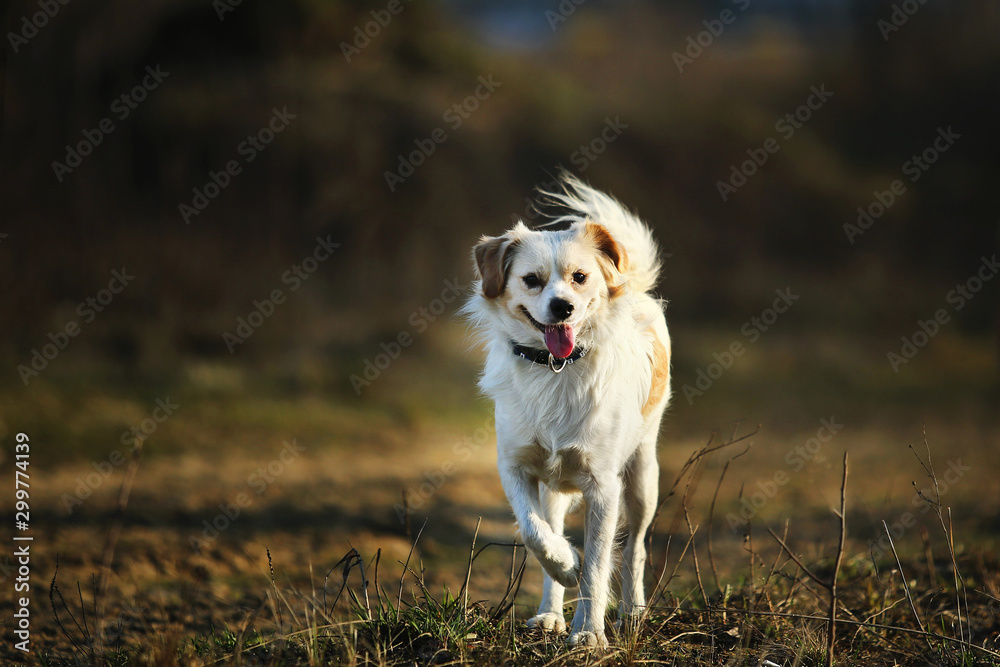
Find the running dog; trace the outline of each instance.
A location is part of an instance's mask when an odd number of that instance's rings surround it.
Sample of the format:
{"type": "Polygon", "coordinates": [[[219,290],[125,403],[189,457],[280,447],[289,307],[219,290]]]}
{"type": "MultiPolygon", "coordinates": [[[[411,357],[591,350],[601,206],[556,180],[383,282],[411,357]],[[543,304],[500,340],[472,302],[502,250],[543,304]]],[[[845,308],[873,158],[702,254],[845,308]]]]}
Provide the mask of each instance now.
{"type": "Polygon", "coordinates": [[[652,295],[660,268],[657,246],[648,227],[613,198],[564,173],[560,180],[562,191],[542,193],[548,200],[569,210],[552,222],[570,224],[562,231],[533,231],[520,222],[500,237],[482,237],[473,250],[477,282],[464,310],[485,346],[487,358],[479,386],[495,403],[499,475],[525,544],[544,567],[542,604],[527,626],[565,633],[563,606],[565,588],[580,586],[568,640],[571,645],[606,646],[605,613],[609,601],[613,546],[621,517],[628,530],[620,567],[621,589],[620,615],[623,620],[639,616],[644,608],[643,570],[646,557],[644,539],[657,506],[658,485],[657,438],[662,416],[670,398],[670,342],[662,301],[652,295]],[[564,518],[581,496],[586,506],[583,559],[564,536],[564,518]]]}

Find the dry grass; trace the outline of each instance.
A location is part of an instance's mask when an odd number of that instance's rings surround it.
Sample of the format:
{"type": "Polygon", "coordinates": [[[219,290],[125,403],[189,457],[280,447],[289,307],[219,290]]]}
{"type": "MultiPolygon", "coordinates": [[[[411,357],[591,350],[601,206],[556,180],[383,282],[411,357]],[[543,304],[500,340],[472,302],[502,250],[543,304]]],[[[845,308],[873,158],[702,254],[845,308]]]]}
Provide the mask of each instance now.
{"type": "MultiPolygon", "coordinates": [[[[921,532],[921,549],[901,558],[894,540],[891,549],[873,560],[850,535],[847,456],[842,471],[836,536],[809,558],[786,521],[782,536],[749,522],[744,535],[744,565],[721,561],[712,549],[715,502],[730,466],[745,450],[730,457],[716,484],[705,523],[692,523],[692,505],[708,458],[747,445],[756,431],[738,437],[736,431],[726,443],[710,441],[691,454],[664,495],[663,509],[671,509],[684,530],[670,535],[650,563],[649,581],[655,582],[647,613],[638,624],[612,631],[610,650],[600,653],[565,647],[563,638],[525,629],[522,619],[531,609],[521,585],[531,564],[520,544],[482,540],[479,519],[461,569],[458,552],[445,559],[448,576],[429,571],[423,559],[435,549],[423,541],[427,520],[417,529],[407,551],[353,548],[321,567],[309,562],[306,576],[288,536],[274,535],[274,548],[244,546],[244,558],[230,569],[247,577],[220,589],[221,567],[178,582],[172,595],[109,586],[120,524],[113,524],[90,582],[67,580],[56,562],[47,601],[54,623],[39,629],[29,663],[51,665],[319,665],[502,664],[557,665],[599,664],[756,665],[999,665],[1000,564],[994,555],[972,549],[958,555],[953,523],[940,495],[922,498],[940,527],[937,536],[921,532]]],[[[940,488],[928,447],[919,459],[936,489],[940,488]]],[[[209,556],[220,561],[234,557],[219,548],[209,556]]],[[[13,664],[24,657],[7,648],[6,660],[13,664]]],[[[134,471],[123,479],[123,492],[134,481],[134,471]]],[[[121,494],[120,515],[127,509],[128,495],[121,494]]],[[[650,538],[664,534],[656,522],[650,538]]]]}
{"type": "MultiPolygon", "coordinates": [[[[511,518],[497,478],[489,406],[472,393],[476,355],[442,369],[439,360],[460,347],[462,330],[447,328],[393,367],[363,399],[286,386],[279,377],[219,367],[182,367],[177,375],[132,386],[115,377],[82,381],[53,374],[25,393],[0,387],[0,425],[28,432],[41,447],[32,460],[32,654],[15,653],[10,640],[0,646],[3,664],[309,664],[548,663],[795,665],[826,664],[831,610],[835,618],[834,664],[997,664],[1000,564],[996,555],[995,404],[979,383],[925,382],[918,372],[899,390],[865,395],[864,366],[816,359],[811,348],[801,347],[804,357],[759,379],[756,368],[735,368],[691,407],[678,394],[660,448],[662,506],[649,539],[648,590],[657,590],[643,624],[613,637],[611,652],[600,656],[567,650],[562,637],[545,637],[523,628],[539,597],[540,568],[512,540],[511,518]],[[120,465],[69,513],[62,500],[118,447],[120,434],[148,415],[155,399],[168,396],[182,406],[144,443],[142,460],[120,465]],[[248,487],[248,477],[279,455],[283,441],[295,438],[306,448],[217,538],[194,550],[188,540],[248,487]],[[833,412],[846,426],[798,469],[784,460],[833,412]],[[758,434],[745,427],[705,443],[706,425],[739,410],[766,424],[758,434]],[[729,521],[779,471],[790,477],[742,526],[729,521]],[[934,457],[924,445],[906,449],[926,420],[934,457]],[[469,457],[455,455],[477,432],[482,445],[469,457]],[[454,464],[426,498],[412,494],[454,464]],[[410,490],[409,514],[400,522],[401,490],[410,490]],[[849,450],[850,470],[845,487],[841,453],[849,450]],[[808,361],[819,370],[806,376],[793,370],[808,361]],[[968,468],[957,481],[948,464],[953,461],[968,468]],[[907,511],[916,519],[900,532],[907,511]]],[[[744,359],[786,358],[795,349],[769,337],[744,359]]],[[[579,516],[569,524],[571,540],[580,543],[579,516]]],[[[0,617],[10,618],[11,599],[0,599],[0,617]]]]}

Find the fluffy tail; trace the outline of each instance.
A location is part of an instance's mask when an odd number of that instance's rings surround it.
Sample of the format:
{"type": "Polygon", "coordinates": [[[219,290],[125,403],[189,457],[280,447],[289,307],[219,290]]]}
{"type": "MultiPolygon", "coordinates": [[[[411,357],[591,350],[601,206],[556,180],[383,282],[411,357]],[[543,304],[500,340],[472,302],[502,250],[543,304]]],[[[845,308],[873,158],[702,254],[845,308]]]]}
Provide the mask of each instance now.
{"type": "Polygon", "coordinates": [[[632,289],[639,293],[651,291],[656,285],[661,264],[657,245],[649,228],[614,198],[593,188],[568,172],[560,174],[560,182],[563,188],[562,192],[540,192],[542,200],[565,206],[572,211],[553,220],[552,224],[564,221],[575,222],[589,219],[606,227],[616,242],[622,245],[627,253],[628,263],[624,273],[632,289]]]}

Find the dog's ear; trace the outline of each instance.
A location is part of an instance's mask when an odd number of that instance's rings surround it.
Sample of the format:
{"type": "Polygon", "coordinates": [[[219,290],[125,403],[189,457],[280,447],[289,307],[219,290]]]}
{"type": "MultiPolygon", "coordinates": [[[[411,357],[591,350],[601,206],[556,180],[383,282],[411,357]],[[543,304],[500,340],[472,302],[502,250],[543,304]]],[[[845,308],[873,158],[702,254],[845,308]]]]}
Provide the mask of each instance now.
{"type": "Polygon", "coordinates": [[[494,237],[483,236],[473,250],[476,267],[481,278],[483,294],[486,298],[495,299],[504,291],[511,262],[517,242],[508,236],[494,237]]]}
{"type": "Polygon", "coordinates": [[[588,220],[585,224],[585,228],[584,233],[595,245],[600,252],[609,259],[611,263],[620,273],[626,270],[628,260],[624,248],[616,242],[606,227],[597,223],[588,220]]]}

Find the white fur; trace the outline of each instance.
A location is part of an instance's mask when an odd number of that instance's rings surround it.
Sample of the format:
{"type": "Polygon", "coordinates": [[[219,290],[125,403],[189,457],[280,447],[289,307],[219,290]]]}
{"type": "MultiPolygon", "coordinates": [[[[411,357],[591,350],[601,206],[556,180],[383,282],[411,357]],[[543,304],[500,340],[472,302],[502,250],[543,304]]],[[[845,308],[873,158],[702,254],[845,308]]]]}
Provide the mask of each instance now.
{"type": "Polygon", "coordinates": [[[656,286],[660,265],[657,245],[648,227],[612,197],[585,184],[572,175],[563,174],[561,178],[566,187],[563,192],[542,192],[543,198],[568,207],[575,212],[556,218],[551,224],[565,221],[594,220],[605,226],[614,238],[627,249],[633,266],[628,273],[633,291],[637,293],[648,292],[656,286]]]}
{"type": "Polygon", "coordinates": [[[497,299],[483,294],[483,272],[465,311],[484,341],[488,357],[479,387],[495,401],[499,474],[525,543],[545,571],[542,602],[528,626],[564,632],[563,605],[565,587],[580,586],[580,595],[570,630],[570,644],[605,646],[604,619],[609,600],[613,545],[621,511],[627,519],[628,534],[621,564],[621,614],[627,618],[641,613],[645,604],[643,588],[644,539],[656,507],[658,479],[656,444],[661,417],[669,399],[669,375],[661,397],[647,405],[654,377],[657,343],[669,358],[670,343],[662,303],[651,295],[659,268],[656,246],[649,230],[614,199],[564,175],[564,193],[543,193],[573,211],[561,219],[573,223],[566,231],[532,231],[520,223],[501,237],[481,241],[511,248],[506,287],[497,299]],[[575,308],[568,321],[576,333],[576,345],[586,348],[588,354],[558,373],[512,354],[511,342],[543,350],[545,337],[522,313],[522,308],[543,325],[551,324],[548,304],[556,297],[570,301],[575,308]],[[597,267],[601,253],[585,241],[587,220],[603,226],[628,257],[622,271],[605,276],[597,267]],[[581,495],[586,505],[584,554],[582,559],[563,534],[564,515],[581,495]],[[521,277],[527,272],[548,276],[543,289],[527,289],[521,277]],[[586,283],[576,285],[576,270],[587,274],[586,283]]]}

